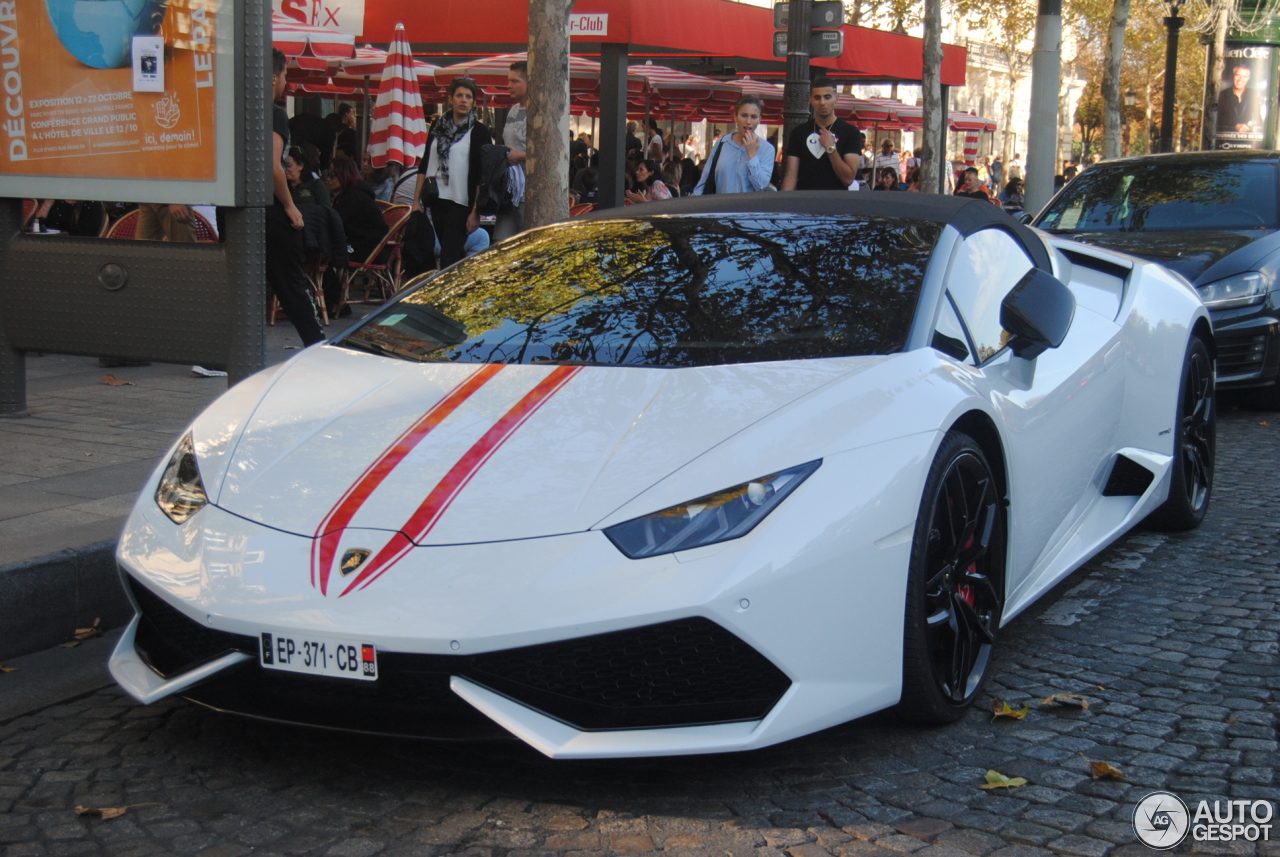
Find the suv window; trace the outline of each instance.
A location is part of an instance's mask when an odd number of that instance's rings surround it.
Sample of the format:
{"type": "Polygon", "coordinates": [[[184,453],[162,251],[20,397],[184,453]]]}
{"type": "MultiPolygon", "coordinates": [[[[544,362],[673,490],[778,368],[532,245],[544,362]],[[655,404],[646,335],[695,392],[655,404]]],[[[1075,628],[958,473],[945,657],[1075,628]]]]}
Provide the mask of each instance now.
{"type": "Polygon", "coordinates": [[[1252,161],[1239,163],[1208,160],[1202,162],[1121,164],[1111,168],[1105,165],[1090,167],[1073,180],[1039,220],[1038,226],[1057,232],[1114,232],[1156,230],[1192,230],[1277,228],[1277,166],[1273,163],[1252,161]]]}
{"type": "Polygon", "coordinates": [[[1033,267],[1033,263],[1015,239],[1005,231],[992,228],[970,235],[957,249],[949,272],[950,294],[972,340],[976,361],[981,364],[999,352],[1007,343],[1009,335],[1000,324],[1001,303],[1023,276],[1033,267]]]}

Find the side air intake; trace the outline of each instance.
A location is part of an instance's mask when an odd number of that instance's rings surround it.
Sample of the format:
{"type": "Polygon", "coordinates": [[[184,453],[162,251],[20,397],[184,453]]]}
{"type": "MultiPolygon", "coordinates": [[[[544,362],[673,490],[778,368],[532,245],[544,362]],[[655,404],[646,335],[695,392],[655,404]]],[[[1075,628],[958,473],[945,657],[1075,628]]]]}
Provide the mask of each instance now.
{"type": "Polygon", "coordinates": [[[1123,455],[1117,455],[1107,482],[1103,490],[1103,496],[1140,496],[1145,493],[1154,479],[1154,474],[1144,466],[1123,455]]]}

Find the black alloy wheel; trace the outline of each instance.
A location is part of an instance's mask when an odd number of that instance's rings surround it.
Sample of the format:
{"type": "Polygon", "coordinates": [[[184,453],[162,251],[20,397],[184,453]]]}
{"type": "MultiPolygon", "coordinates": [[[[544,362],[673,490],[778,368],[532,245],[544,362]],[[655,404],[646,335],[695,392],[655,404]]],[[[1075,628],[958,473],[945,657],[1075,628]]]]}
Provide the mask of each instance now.
{"type": "Polygon", "coordinates": [[[945,438],[930,469],[918,517],[909,570],[904,643],[903,697],[898,710],[907,718],[920,722],[945,723],[959,719],[976,699],[985,680],[1003,608],[1006,541],[1004,503],[997,482],[981,448],[966,434],[954,431],[945,438]]]}
{"type": "Polygon", "coordinates": [[[1213,482],[1216,440],[1216,411],[1214,366],[1206,345],[1199,337],[1193,337],[1188,344],[1179,389],[1176,416],[1176,434],[1169,497],[1147,520],[1160,530],[1185,531],[1198,527],[1207,512],[1213,482]]]}

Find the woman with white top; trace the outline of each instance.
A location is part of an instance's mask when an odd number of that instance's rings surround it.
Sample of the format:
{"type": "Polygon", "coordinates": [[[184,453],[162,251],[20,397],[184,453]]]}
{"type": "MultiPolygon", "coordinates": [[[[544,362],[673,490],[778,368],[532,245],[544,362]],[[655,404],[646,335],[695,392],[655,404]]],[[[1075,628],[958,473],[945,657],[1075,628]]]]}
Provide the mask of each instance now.
{"type": "Polygon", "coordinates": [[[715,146],[703,169],[701,178],[693,191],[694,195],[762,191],[768,187],[775,161],[774,145],[755,134],[761,118],[762,102],[756,96],[748,94],[740,98],[735,109],[735,133],[722,137],[715,146]]]}
{"type": "Polygon", "coordinates": [[[440,266],[444,268],[464,258],[467,237],[480,227],[476,205],[482,169],[480,152],[482,146],[492,144],[491,132],[476,118],[474,111],[478,88],[474,80],[456,77],[448,87],[449,110],[432,126],[426,145],[428,156],[426,168],[420,171],[415,188],[413,210],[430,207],[432,222],[441,246],[440,266]],[[423,188],[428,177],[434,177],[438,195],[433,199],[423,200],[423,188]]]}

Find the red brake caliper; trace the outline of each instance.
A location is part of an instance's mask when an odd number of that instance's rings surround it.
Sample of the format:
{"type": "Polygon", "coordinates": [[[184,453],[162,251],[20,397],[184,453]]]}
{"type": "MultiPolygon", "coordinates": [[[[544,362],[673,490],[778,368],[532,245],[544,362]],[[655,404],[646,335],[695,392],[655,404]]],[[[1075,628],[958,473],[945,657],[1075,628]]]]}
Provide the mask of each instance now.
{"type": "MultiPolygon", "coordinates": [[[[968,583],[960,583],[956,589],[957,594],[971,607],[975,606],[976,597],[972,588],[968,583]]],[[[964,569],[964,574],[976,573],[976,561],[964,569]]],[[[972,535],[961,550],[968,550],[975,540],[972,535]]]]}

